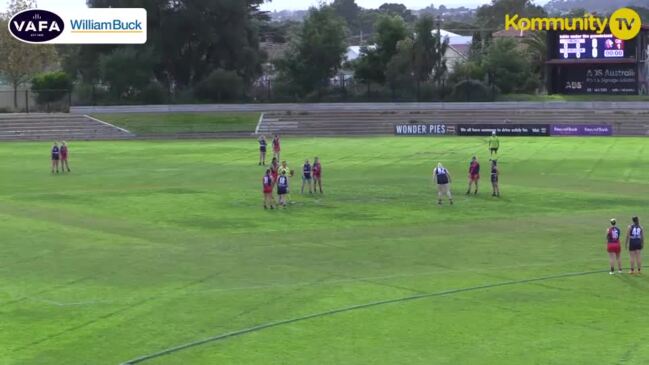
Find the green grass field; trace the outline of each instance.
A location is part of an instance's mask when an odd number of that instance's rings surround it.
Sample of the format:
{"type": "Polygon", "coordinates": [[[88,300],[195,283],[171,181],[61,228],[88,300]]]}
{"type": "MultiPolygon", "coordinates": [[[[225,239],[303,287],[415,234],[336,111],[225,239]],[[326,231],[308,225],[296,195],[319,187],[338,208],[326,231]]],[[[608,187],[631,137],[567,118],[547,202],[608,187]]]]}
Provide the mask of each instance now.
{"type": "Polygon", "coordinates": [[[135,113],[93,114],[93,117],[118,126],[138,135],[148,135],[152,134],[163,135],[182,133],[207,133],[230,132],[253,132],[259,120],[260,113],[249,113],[239,112],[235,113],[207,112],[190,112],[184,113],[180,112],[178,113],[135,113]]]}
{"type": "Polygon", "coordinates": [[[138,357],[208,338],[271,323],[277,324],[188,347],[140,362],[144,364],[512,364],[648,364],[649,345],[644,335],[649,322],[645,313],[649,292],[649,272],[644,276],[608,275],[604,236],[609,217],[626,224],[634,214],[649,220],[648,138],[503,138],[500,160],[502,198],[491,198],[488,184],[486,142],[479,138],[353,138],[283,139],[283,156],[296,171],[304,158],[322,157],[325,195],[301,196],[293,179],[292,205],[280,211],[263,211],[256,140],[70,142],[72,174],[50,176],[47,143],[0,143],[0,267],[0,364],[120,364],[138,357]],[[455,176],[456,205],[437,206],[429,172],[441,160],[455,176]],[[482,193],[476,197],[464,197],[466,168],[472,154],[477,154],[483,165],[482,193]]]}

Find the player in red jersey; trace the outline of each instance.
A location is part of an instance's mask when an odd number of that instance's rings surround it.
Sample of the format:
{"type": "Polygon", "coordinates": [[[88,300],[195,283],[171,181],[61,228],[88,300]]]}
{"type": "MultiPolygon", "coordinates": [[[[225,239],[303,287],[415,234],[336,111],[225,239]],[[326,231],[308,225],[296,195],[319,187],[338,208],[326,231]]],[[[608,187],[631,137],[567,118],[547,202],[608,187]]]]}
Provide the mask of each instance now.
{"type": "Polygon", "coordinates": [[[615,271],[615,264],[617,261],[618,273],[622,273],[621,263],[620,256],[621,249],[620,240],[621,230],[616,226],[616,222],[615,218],[610,220],[611,227],[608,228],[606,232],[607,247],[607,251],[609,256],[610,268],[610,275],[613,275],[615,271]]]}
{"type": "Polygon", "coordinates": [[[276,134],[273,139],[272,141],[273,151],[273,156],[279,160],[280,160],[280,149],[281,151],[280,144],[280,139],[278,135],[276,134]]]}
{"type": "Polygon", "coordinates": [[[267,169],[262,179],[263,192],[264,196],[264,209],[268,209],[269,206],[271,210],[274,209],[274,199],[272,194],[273,190],[274,181],[271,175],[271,170],[267,169]]]}
{"type": "Polygon", "coordinates": [[[478,190],[478,182],[480,178],[480,165],[478,161],[477,160],[476,156],[473,156],[470,164],[468,174],[469,182],[468,189],[466,193],[468,195],[470,194],[471,188],[472,185],[475,184],[475,188],[474,195],[477,194],[478,190]]]}
{"type": "Polygon", "coordinates": [[[279,163],[277,159],[278,158],[273,158],[271,164],[270,171],[271,169],[271,176],[273,180],[273,182],[276,182],[279,174],[279,163]]]}
{"type": "Polygon", "coordinates": [[[62,173],[66,168],[68,172],[71,172],[68,162],[68,147],[65,141],[63,141],[60,148],[61,167],[62,173]]]}
{"type": "Polygon", "coordinates": [[[319,190],[322,195],[323,192],[321,179],[322,169],[321,164],[319,158],[320,157],[315,157],[314,160],[313,169],[314,191],[319,187],[319,190]]]}

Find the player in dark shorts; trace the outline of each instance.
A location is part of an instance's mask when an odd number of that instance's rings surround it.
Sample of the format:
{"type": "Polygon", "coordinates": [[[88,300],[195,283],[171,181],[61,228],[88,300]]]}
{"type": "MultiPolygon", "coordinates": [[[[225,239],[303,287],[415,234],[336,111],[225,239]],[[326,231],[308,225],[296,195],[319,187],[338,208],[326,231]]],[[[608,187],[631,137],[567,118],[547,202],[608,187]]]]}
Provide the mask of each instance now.
{"type": "Polygon", "coordinates": [[[625,246],[629,250],[630,256],[630,274],[635,274],[634,270],[637,266],[637,274],[641,274],[641,251],[643,247],[644,241],[644,232],[643,228],[639,223],[639,219],[636,215],[632,219],[632,224],[628,228],[625,246]]]}
{"type": "Polygon", "coordinates": [[[495,160],[491,160],[491,172],[490,177],[492,185],[492,196],[497,197],[501,196],[500,195],[499,188],[499,170],[497,166],[497,161],[495,160]]]}
{"type": "Polygon", "coordinates": [[[68,147],[65,141],[63,141],[60,147],[61,168],[62,173],[66,168],[68,172],[71,172],[68,162],[68,147]]]}
{"type": "Polygon", "coordinates": [[[280,167],[279,163],[276,158],[273,158],[271,164],[270,171],[271,169],[271,176],[273,180],[273,182],[276,182],[278,178],[279,174],[279,167],[280,167]]]}
{"type": "Polygon", "coordinates": [[[319,157],[315,157],[313,166],[314,192],[319,186],[319,191],[322,195],[323,192],[321,179],[322,169],[319,157]]]}
{"type": "Polygon", "coordinates": [[[57,143],[55,142],[52,147],[51,152],[51,171],[53,174],[56,170],[57,175],[59,172],[59,167],[60,153],[60,149],[57,143]]]}
{"type": "Polygon", "coordinates": [[[258,140],[259,144],[260,157],[259,158],[259,165],[265,165],[266,151],[267,143],[265,139],[265,136],[262,135],[258,140]]]}
{"type": "Polygon", "coordinates": [[[468,176],[469,180],[468,187],[466,194],[469,195],[471,191],[471,187],[474,183],[475,187],[474,196],[478,191],[478,182],[480,178],[480,165],[476,157],[477,156],[473,156],[469,167],[468,176]]]}
{"type": "Polygon", "coordinates": [[[309,192],[311,194],[313,193],[312,184],[312,167],[308,160],[309,159],[305,160],[305,164],[303,166],[302,185],[301,190],[301,194],[305,193],[304,192],[304,188],[305,184],[308,184],[309,192]]]}
{"type": "Polygon", "coordinates": [[[272,141],[273,151],[273,156],[279,160],[280,160],[280,153],[281,149],[280,144],[280,139],[278,135],[275,135],[272,141]]]}
{"type": "Polygon", "coordinates": [[[608,228],[606,232],[607,248],[607,252],[609,257],[610,269],[610,275],[613,275],[615,271],[615,264],[617,261],[618,272],[622,274],[622,269],[620,257],[621,247],[620,243],[621,231],[616,225],[616,219],[611,219],[610,221],[611,227],[608,228]]]}
{"type": "Polygon", "coordinates": [[[268,209],[269,206],[270,209],[274,209],[273,188],[274,181],[271,175],[271,170],[267,169],[262,179],[263,192],[264,196],[264,209],[268,209]]]}
{"type": "Polygon", "coordinates": [[[286,175],[285,171],[282,171],[279,176],[277,182],[277,191],[279,203],[280,206],[286,207],[286,196],[289,192],[289,180],[287,176],[286,175]]]}

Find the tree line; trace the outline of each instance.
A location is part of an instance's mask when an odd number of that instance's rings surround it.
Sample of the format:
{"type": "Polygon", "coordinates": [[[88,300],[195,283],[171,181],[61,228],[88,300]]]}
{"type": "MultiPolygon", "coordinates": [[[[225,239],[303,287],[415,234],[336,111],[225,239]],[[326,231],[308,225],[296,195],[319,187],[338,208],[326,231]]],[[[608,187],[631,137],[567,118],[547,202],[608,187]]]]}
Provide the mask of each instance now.
{"type": "MultiPolygon", "coordinates": [[[[76,102],[81,104],[120,103],[215,102],[266,100],[380,100],[488,99],[499,93],[532,92],[542,90],[545,78],[543,65],[547,52],[544,33],[535,33],[521,43],[511,39],[493,38],[491,33],[502,28],[505,13],[516,13],[526,16],[545,16],[545,10],[528,0],[496,0],[477,9],[473,20],[449,17],[443,8],[430,7],[417,16],[401,4],[387,3],[376,9],[363,9],[353,0],[336,0],[310,9],[302,22],[275,23],[259,8],[264,0],[179,0],[169,1],[147,0],[87,0],[88,7],[144,7],[148,13],[148,42],[144,45],[28,45],[15,40],[6,32],[0,32],[0,75],[14,91],[29,85],[35,91],[73,89],[76,102]],[[449,64],[446,58],[450,47],[446,38],[440,35],[440,29],[451,27],[474,38],[464,62],[449,64]],[[360,57],[351,63],[344,59],[348,46],[356,43],[359,32],[366,35],[360,57]],[[284,44],[285,51],[272,61],[261,46],[261,37],[274,43],[284,44]]],[[[36,6],[35,0],[11,0],[7,12],[0,17],[0,26],[4,27],[12,14],[36,6]]],[[[53,99],[62,95],[50,92],[43,100],[53,99]]],[[[649,11],[637,8],[644,18],[649,11]]],[[[574,14],[583,15],[583,9],[576,9],[574,14]]]]}

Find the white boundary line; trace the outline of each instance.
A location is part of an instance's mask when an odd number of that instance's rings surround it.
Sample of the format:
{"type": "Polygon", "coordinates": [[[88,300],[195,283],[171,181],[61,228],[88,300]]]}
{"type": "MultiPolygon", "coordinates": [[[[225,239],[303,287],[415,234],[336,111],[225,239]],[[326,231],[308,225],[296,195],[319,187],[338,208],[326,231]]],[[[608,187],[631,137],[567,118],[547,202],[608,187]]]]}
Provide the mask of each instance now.
{"type": "Polygon", "coordinates": [[[264,117],[264,113],[263,111],[260,115],[260,117],[257,125],[255,131],[256,136],[259,132],[260,127],[264,117]]]}
{"type": "Polygon", "coordinates": [[[129,131],[125,129],[106,122],[98,119],[86,114],[82,115],[87,118],[100,123],[114,128],[126,133],[130,135],[135,135],[129,131]]]}

